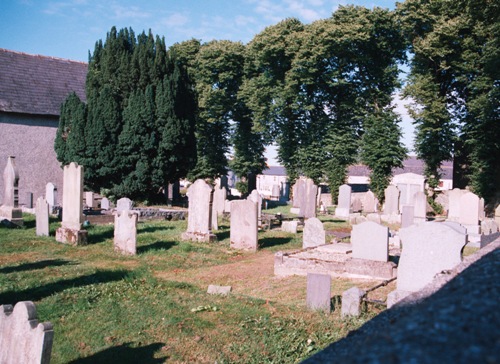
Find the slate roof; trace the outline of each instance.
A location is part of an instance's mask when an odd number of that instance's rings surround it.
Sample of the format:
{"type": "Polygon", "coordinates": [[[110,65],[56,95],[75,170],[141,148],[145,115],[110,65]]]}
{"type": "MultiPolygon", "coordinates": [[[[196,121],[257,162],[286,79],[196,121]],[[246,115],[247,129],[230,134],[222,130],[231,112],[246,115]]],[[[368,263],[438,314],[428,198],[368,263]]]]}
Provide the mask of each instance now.
{"type": "Polygon", "coordinates": [[[60,106],[69,94],[74,91],[85,102],[85,84],[87,72],[87,63],[51,57],[21,53],[0,48],[0,112],[7,112],[29,114],[58,116],[60,112],[60,106]]]}

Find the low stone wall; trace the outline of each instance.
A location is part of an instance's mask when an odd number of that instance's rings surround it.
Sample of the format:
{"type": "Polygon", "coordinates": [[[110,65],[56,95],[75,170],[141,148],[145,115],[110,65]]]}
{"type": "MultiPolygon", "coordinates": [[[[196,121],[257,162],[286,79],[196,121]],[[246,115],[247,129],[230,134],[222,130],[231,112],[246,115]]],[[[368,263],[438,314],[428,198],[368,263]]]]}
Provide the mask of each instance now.
{"type": "Polygon", "coordinates": [[[134,208],[133,211],[139,212],[139,221],[144,220],[159,219],[176,221],[179,220],[185,220],[187,216],[187,210],[177,210],[145,208],[134,208]]]}

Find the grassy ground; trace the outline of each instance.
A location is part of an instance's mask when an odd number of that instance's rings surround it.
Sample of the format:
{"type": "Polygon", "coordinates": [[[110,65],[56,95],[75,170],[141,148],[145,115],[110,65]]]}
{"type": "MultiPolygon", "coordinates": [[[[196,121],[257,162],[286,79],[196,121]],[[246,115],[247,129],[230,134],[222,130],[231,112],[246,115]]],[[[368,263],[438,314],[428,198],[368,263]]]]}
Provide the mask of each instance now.
{"type": "MultiPolygon", "coordinates": [[[[113,226],[90,226],[89,231],[89,246],[73,247],[55,242],[54,235],[59,222],[51,221],[51,237],[36,237],[34,217],[25,214],[25,229],[0,228],[0,304],[12,304],[24,300],[35,301],[40,321],[50,321],[54,325],[55,337],[51,363],[159,363],[167,361],[173,363],[293,363],[301,361],[318,350],[341,338],[377,313],[377,309],[373,307],[359,319],[341,319],[338,304],[330,315],[305,310],[306,277],[275,278],[273,272],[273,259],[275,251],[301,248],[301,236],[274,231],[259,232],[260,250],[256,253],[243,253],[229,249],[229,223],[220,219],[219,242],[211,244],[180,241],[179,236],[186,228],[186,221],[164,221],[142,222],[138,225],[138,256],[126,257],[113,251],[113,226]],[[231,285],[234,289],[228,297],[206,295],[208,284],[231,285]]],[[[364,288],[376,285],[376,281],[355,281],[332,279],[333,302],[346,289],[355,285],[364,288]]]]}

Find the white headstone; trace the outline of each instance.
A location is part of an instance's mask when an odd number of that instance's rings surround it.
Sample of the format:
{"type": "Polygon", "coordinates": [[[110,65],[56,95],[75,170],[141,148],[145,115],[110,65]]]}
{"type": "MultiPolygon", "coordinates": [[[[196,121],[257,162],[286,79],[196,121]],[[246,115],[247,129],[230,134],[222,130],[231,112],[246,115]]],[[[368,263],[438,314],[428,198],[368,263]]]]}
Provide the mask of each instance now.
{"type": "Polygon", "coordinates": [[[4,198],[3,203],[0,207],[0,217],[6,218],[8,220],[17,225],[23,225],[22,209],[19,206],[19,175],[15,163],[15,157],[11,156],[7,158],[7,164],[4,170],[4,198]]]}
{"type": "Polygon", "coordinates": [[[339,187],[338,204],[335,213],[336,216],[341,217],[348,218],[351,211],[350,212],[351,204],[351,187],[348,185],[344,184],[339,187]]]}
{"type": "Polygon", "coordinates": [[[388,261],[389,253],[388,247],[389,243],[389,228],[369,221],[356,225],[354,225],[351,233],[352,257],[362,259],[386,262],[388,261]]]}
{"type": "Polygon", "coordinates": [[[46,197],[47,202],[49,205],[49,211],[52,212],[52,208],[57,204],[56,197],[56,191],[57,191],[56,187],[53,183],[49,182],[46,186],[45,199],[46,197]]]}
{"type": "Polygon", "coordinates": [[[38,197],[36,204],[36,236],[49,236],[49,206],[47,202],[43,197],[38,197]]]}
{"type": "Polygon", "coordinates": [[[96,207],[94,199],[94,193],[90,191],[88,191],[84,193],[85,199],[85,205],[90,209],[92,209],[96,207]]]}
{"type": "Polygon", "coordinates": [[[198,179],[189,187],[187,193],[189,201],[188,214],[188,227],[186,232],[181,236],[185,240],[214,241],[216,238],[212,233],[212,214],[211,207],[213,195],[213,188],[202,179],[198,179]]]}
{"type": "Polygon", "coordinates": [[[123,197],[117,201],[116,210],[118,212],[129,210],[131,210],[133,206],[133,201],[126,197],[123,197]]]}
{"type": "Polygon", "coordinates": [[[326,237],[324,228],[322,222],[318,219],[313,217],[306,220],[303,231],[303,248],[307,248],[319,246],[325,244],[326,237]]]}
{"type": "Polygon", "coordinates": [[[298,221],[283,221],[281,227],[282,231],[292,233],[297,233],[298,221]]]}
{"type": "Polygon", "coordinates": [[[63,191],[63,204],[62,223],[62,227],[74,230],[80,230],[83,219],[83,174],[84,176],[83,166],[80,166],[76,163],[73,162],[68,165],[64,166],[63,191]]]}
{"type": "Polygon", "coordinates": [[[414,206],[406,205],[402,207],[401,224],[401,228],[405,228],[410,226],[414,224],[415,223],[414,218],[414,206]]]}
{"type": "Polygon", "coordinates": [[[372,213],[376,211],[376,199],[374,193],[371,191],[367,191],[362,201],[363,208],[363,212],[366,213],[372,213]]]}
{"type": "Polygon", "coordinates": [[[448,203],[449,205],[448,210],[448,214],[447,219],[451,221],[459,221],[460,215],[460,200],[462,196],[462,195],[467,191],[456,188],[448,192],[448,203]]]}
{"type": "Polygon", "coordinates": [[[230,247],[236,249],[256,251],[258,247],[258,223],[257,204],[251,200],[232,200],[230,223],[230,247]]]}
{"type": "Polygon", "coordinates": [[[466,192],[461,196],[460,201],[460,210],[459,223],[463,225],[467,228],[469,234],[479,234],[480,226],[479,227],[480,212],[479,214],[480,206],[480,200],[478,196],[471,192],[466,192]]]}
{"type": "Polygon", "coordinates": [[[385,193],[384,214],[387,215],[395,215],[399,214],[399,197],[400,193],[399,189],[395,186],[394,185],[390,185],[385,189],[385,193]]]}
{"type": "Polygon", "coordinates": [[[104,197],[101,200],[101,206],[100,204],[101,209],[105,210],[109,210],[110,208],[110,202],[108,198],[104,197]]]}
{"type": "Polygon", "coordinates": [[[136,255],[137,235],[137,221],[138,217],[137,214],[129,210],[123,210],[115,214],[114,235],[114,249],[124,254],[132,255],[136,255]]]}
{"type": "Polygon", "coordinates": [[[414,206],[414,220],[417,224],[418,223],[426,221],[427,203],[427,197],[425,193],[421,191],[419,191],[414,194],[413,198],[414,206]]]}
{"type": "Polygon", "coordinates": [[[320,310],[329,313],[331,312],[331,277],[327,274],[307,273],[306,305],[309,309],[314,310],[320,310]]]}

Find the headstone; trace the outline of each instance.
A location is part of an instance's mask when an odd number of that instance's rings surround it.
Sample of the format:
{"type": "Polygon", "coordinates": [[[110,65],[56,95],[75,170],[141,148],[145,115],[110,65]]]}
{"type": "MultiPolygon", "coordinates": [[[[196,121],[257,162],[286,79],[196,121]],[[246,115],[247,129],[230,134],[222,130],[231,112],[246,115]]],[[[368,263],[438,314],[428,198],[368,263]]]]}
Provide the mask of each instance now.
{"type": "Polygon", "coordinates": [[[480,215],[479,211],[480,207],[480,200],[478,196],[471,192],[466,192],[461,196],[460,201],[460,208],[459,223],[463,225],[467,228],[468,234],[479,234],[479,223],[480,215]]]}
{"type": "Polygon", "coordinates": [[[56,187],[53,183],[49,182],[46,186],[46,190],[45,197],[49,206],[49,212],[52,213],[53,207],[57,205],[56,196],[56,191],[57,191],[56,187]]]}
{"type": "Polygon", "coordinates": [[[376,211],[376,199],[374,193],[371,191],[367,191],[362,201],[363,209],[362,208],[363,213],[372,213],[376,211]]]}
{"type": "Polygon", "coordinates": [[[435,276],[443,271],[451,269],[461,262],[461,251],[466,242],[466,236],[451,226],[437,222],[425,222],[419,225],[415,225],[400,230],[400,235],[403,247],[398,267],[397,290],[414,292],[419,290],[432,281],[435,276]]]}
{"type": "Polygon", "coordinates": [[[94,199],[94,193],[90,191],[88,191],[84,193],[85,199],[85,204],[89,209],[93,209],[96,207],[94,199]]]}
{"type": "Polygon", "coordinates": [[[208,242],[216,241],[216,237],[212,232],[212,213],[211,209],[213,194],[213,188],[202,179],[199,179],[189,186],[187,194],[189,199],[188,214],[188,227],[186,232],[182,234],[182,240],[192,240],[208,242]]]}
{"type": "Polygon", "coordinates": [[[421,191],[419,191],[414,194],[413,199],[414,205],[413,203],[414,209],[414,219],[415,223],[425,222],[426,220],[427,204],[427,198],[425,193],[421,191]]]}
{"type": "Polygon", "coordinates": [[[4,180],[4,198],[3,203],[0,207],[0,221],[2,217],[8,220],[15,225],[22,226],[23,224],[22,210],[19,206],[19,176],[15,162],[15,157],[11,156],[7,158],[7,164],[4,170],[3,176],[4,180]]]}
{"type": "Polygon", "coordinates": [[[352,201],[352,211],[353,213],[357,213],[362,211],[362,203],[360,199],[356,198],[352,201]]]}
{"type": "Polygon", "coordinates": [[[405,174],[394,175],[392,182],[398,188],[400,192],[399,207],[400,212],[403,205],[414,205],[413,201],[413,197],[416,192],[424,192],[425,186],[425,177],[414,173],[403,173],[405,174]]]}
{"type": "Polygon", "coordinates": [[[479,201],[479,220],[481,221],[485,219],[486,218],[485,213],[485,202],[484,198],[480,198],[479,201]]]}
{"type": "Polygon", "coordinates": [[[223,214],[224,212],[225,207],[225,203],[227,196],[227,192],[226,188],[221,186],[221,180],[217,179],[213,195],[213,205],[212,203],[213,210],[213,214],[215,214],[215,216],[219,216],[223,214]]]}
{"type": "Polygon", "coordinates": [[[105,210],[109,210],[110,208],[110,202],[108,198],[104,197],[101,200],[101,206],[100,204],[101,209],[105,210]]]}
{"type": "Polygon", "coordinates": [[[31,209],[33,208],[33,193],[31,192],[27,192],[26,195],[26,205],[25,203],[26,208],[31,209]]]}
{"type": "Polygon", "coordinates": [[[167,203],[168,206],[172,206],[173,204],[179,200],[180,194],[180,184],[178,180],[173,183],[168,183],[165,192],[167,203]]]}
{"type": "Polygon", "coordinates": [[[123,197],[117,201],[116,210],[118,212],[129,210],[131,210],[133,207],[133,201],[126,197],[123,197]]]}
{"type": "Polygon", "coordinates": [[[500,205],[498,205],[495,210],[495,220],[498,226],[500,227],[500,205]]]}
{"type": "Polygon", "coordinates": [[[36,308],[32,301],[19,301],[14,307],[10,305],[0,305],[0,363],[32,363],[49,364],[50,362],[54,333],[52,325],[50,322],[39,323],[37,319],[36,308]]]}
{"type": "Polygon", "coordinates": [[[218,295],[222,295],[226,296],[227,295],[231,292],[232,288],[231,286],[223,286],[213,285],[209,285],[207,290],[207,294],[218,295]]]}
{"type": "Polygon", "coordinates": [[[49,236],[49,206],[47,202],[43,197],[38,197],[36,204],[36,236],[49,236]]]}
{"type": "Polygon", "coordinates": [[[345,317],[350,316],[357,317],[361,315],[362,307],[362,300],[366,292],[356,287],[352,287],[342,293],[342,298],[341,317],[345,317]]]}
{"type": "Polygon", "coordinates": [[[230,247],[236,249],[256,251],[258,247],[258,221],[257,204],[250,199],[248,200],[236,200],[232,201],[230,223],[230,247]]]}
{"type": "Polygon", "coordinates": [[[327,313],[331,313],[331,277],[327,274],[307,273],[307,282],[306,305],[309,309],[313,310],[317,310],[324,311],[327,313]]]}
{"type": "Polygon", "coordinates": [[[296,182],[293,188],[293,207],[299,208],[299,215],[305,218],[316,217],[317,198],[318,192],[318,186],[314,184],[313,180],[308,178],[300,177],[296,182]]]}
{"type": "Polygon", "coordinates": [[[261,224],[261,220],[262,202],[262,198],[258,191],[257,190],[253,190],[250,194],[247,199],[248,199],[252,201],[257,204],[258,220],[259,227],[261,224]]]}
{"type": "Polygon", "coordinates": [[[224,212],[229,213],[231,212],[231,202],[233,202],[229,200],[225,200],[224,207],[224,212]]]}
{"type": "Polygon", "coordinates": [[[64,167],[63,186],[63,203],[62,222],[61,227],[56,230],[56,241],[73,245],[86,245],[87,241],[87,231],[81,229],[83,220],[83,167],[73,162],[64,167]]]}
{"type": "Polygon", "coordinates": [[[307,248],[319,246],[325,244],[326,237],[324,228],[322,223],[318,218],[313,217],[306,220],[304,225],[303,234],[303,248],[307,248]]]}
{"type": "Polygon", "coordinates": [[[369,221],[353,226],[351,234],[352,256],[354,258],[386,262],[388,261],[389,228],[369,221]]]}
{"type": "Polygon", "coordinates": [[[136,255],[137,235],[137,221],[138,217],[136,213],[129,210],[124,210],[115,213],[114,234],[114,247],[115,251],[121,252],[123,254],[132,255],[136,255]]]}
{"type": "Polygon", "coordinates": [[[297,233],[298,223],[298,221],[294,221],[296,220],[292,221],[283,221],[281,225],[281,230],[285,232],[294,233],[294,234],[297,233]]]}
{"type": "Polygon", "coordinates": [[[335,211],[335,216],[339,217],[348,218],[351,211],[350,212],[351,204],[351,187],[348,185],[344,184],[339,187],[338,203],[337,207],[335,211]]]}
{"type": "Polygon", "coordinates": [[[406,205],[402,207],[401,226],[401,228],[405,228],[410,226],[414,224],[415,223],[414,216],[414,206],[406,205]]]}
{"type": "Polygon", "coordinates": [[[448,192],[448,214],[447,219],[451,221],[459,221],[460,215],[460,200],[462,196],[466,191],[456,188],[448,192]]]}
{"type": "Polygon", "coordinates": [[[276,201],[278,201],[280,198],[280,186],[276,184],[274,184],[273,186],[272,184],[271,196],[271,200],[276,201]]]}
{"type": "Polygon", "coordinates": [[[390,185],[384,191],[385,195],[384,214],[387,215],[395,215],[399,214],[399,197],[400,193],[399,189],[395,186],[394,185],[390,185]]]}

